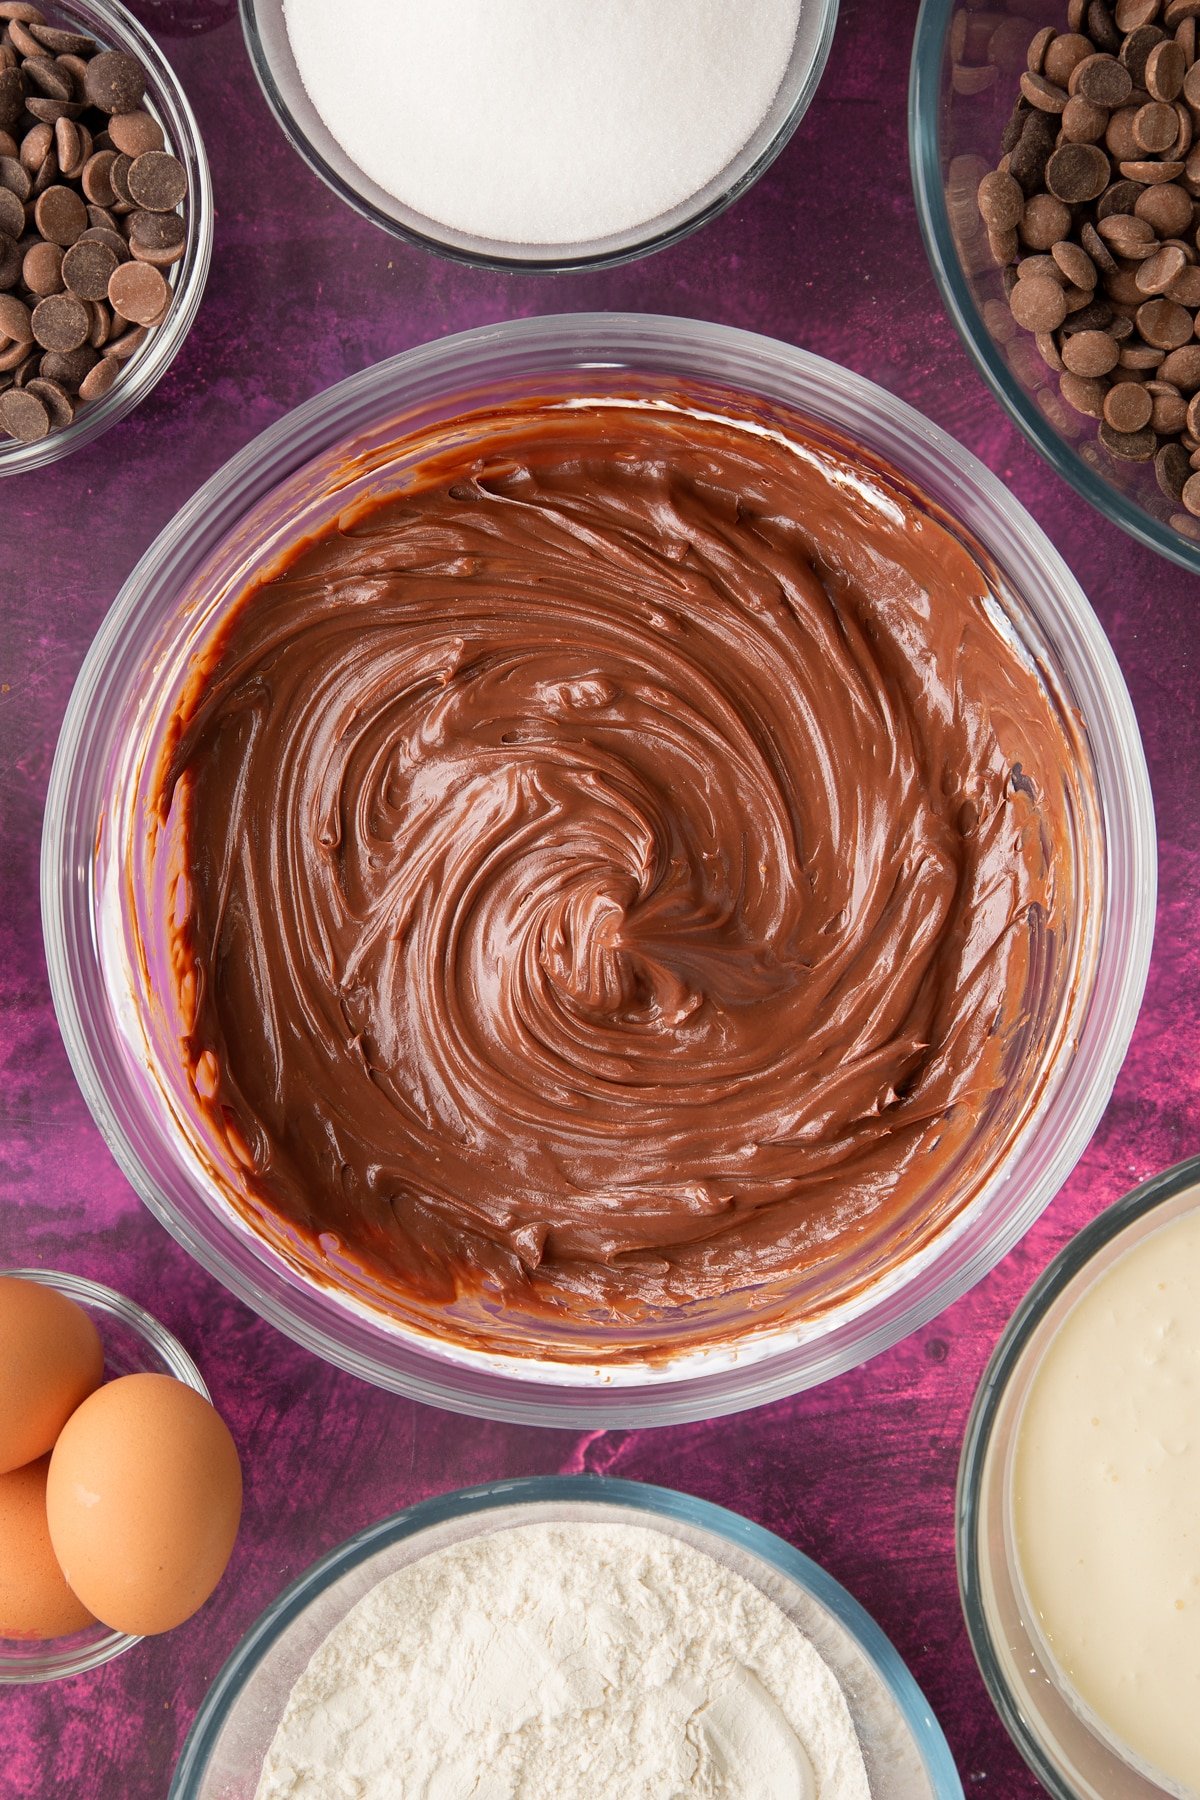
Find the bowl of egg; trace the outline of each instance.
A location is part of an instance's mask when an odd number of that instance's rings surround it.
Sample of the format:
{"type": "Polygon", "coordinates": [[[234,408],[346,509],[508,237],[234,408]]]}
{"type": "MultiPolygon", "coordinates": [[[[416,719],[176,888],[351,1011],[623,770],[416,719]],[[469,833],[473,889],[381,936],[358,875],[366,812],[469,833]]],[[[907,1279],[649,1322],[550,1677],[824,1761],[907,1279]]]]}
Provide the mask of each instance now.
{"type": "Polygon", "coordinates": [[[75,1275],[37,1269],[0,1272],[0,1685],[59,1679],[99,1667],[147,1636],[178,1625],[207,1599],[228,1562],[240,1518],[241,1478],[237,1452],[193,1361],[171,1333],[135,1303],[108,1288],[75,1275]]]}

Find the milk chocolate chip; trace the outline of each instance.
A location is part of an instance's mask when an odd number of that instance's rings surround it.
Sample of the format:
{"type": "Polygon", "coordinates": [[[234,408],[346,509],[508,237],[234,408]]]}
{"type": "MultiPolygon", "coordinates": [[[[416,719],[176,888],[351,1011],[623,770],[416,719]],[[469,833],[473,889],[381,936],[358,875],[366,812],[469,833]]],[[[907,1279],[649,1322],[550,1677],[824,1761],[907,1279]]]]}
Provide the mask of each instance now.
{"type": "Polygon", "coordinates": [[[183,165],[173,156],[163,151],[151,151],[133,160],[129,168],[127,178],[129,194],[135,205],[145,210],[160,212],[171,212],[182,202],[187,190],[187,178],[183,165]]]}
{"type": "Polygon", "coordinates": [[[87,102],[106,114],[128,113],[138,108],[145,93],[145,77],[141,65],[134,57],[120,51],[103,51],[88,63],[84,86],[84,95],[87,102]]]}
{"type": "Polygon", "coordinates": [[[47,407],[39,397],[25,389],[12,388],[0,396],[0,427],[12,438],[24,443],[36,442],[45,437],[50,429],[50,417],[47,407]]]}

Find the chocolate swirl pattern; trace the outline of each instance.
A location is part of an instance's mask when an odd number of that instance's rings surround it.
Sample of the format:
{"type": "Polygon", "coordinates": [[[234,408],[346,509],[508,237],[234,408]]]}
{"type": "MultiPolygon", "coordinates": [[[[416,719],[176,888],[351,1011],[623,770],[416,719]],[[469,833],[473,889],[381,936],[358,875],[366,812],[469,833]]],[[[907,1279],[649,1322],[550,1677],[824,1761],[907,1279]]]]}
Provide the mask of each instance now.
{"type": "Polygon", "coordinates": [[[717,423],[600,406],[507,419],[478,447],[295,553],[281,572],[243,597],[212,649],[162,782],[161,811],[181,822],[187,865],[175,926],[189,986],[182,1041],[197,1093],[259,1215],[275,1215],[323,1256],[367,1272],[399,1314],[473,1341],[594,1356],[593,1330],[620,1325],[625,1345],[716,1329],[723,1302],[751,1287],[772,1305],[836,1292],[841,1264],[893,1242],[917,1243],[946,1217],[945,1185],[1010,1076],[1015,1044],[1031,1032],[1029,993],[1072,900],[1064,838],[1064,740],[1034,672],[990,620],[981,571],[951,534],[878,476],[813,443],[789,446],[717,423]]]}

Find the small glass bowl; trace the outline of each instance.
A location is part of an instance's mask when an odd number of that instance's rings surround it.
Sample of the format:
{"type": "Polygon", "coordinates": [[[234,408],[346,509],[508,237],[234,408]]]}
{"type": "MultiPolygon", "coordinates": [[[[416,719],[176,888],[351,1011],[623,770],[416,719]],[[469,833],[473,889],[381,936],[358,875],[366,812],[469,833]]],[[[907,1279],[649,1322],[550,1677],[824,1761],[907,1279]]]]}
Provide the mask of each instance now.
{"type": "Polygon", "coordinates": [[[152,37],[118,0],[52,0],[52,22],[93,36],[103,47],[124,50],[139,60],[147,74],[144,107],[162,124],[168,149],[183,163],[189,183],[186,203],[187,241],[183,258],[164,273],[172,288],[172,300],[166,318],[129,362],[105,397],[81,407],[71,424],[27,445],[0,435],[0,475],[17,474],[47,465],[88,444],[135,409],[165,374],[190,330],[202,298],[210,262],[213,233],[213,197],[208,164],[196,119],[177,77],[152,37]]]}
{"type": "Polygon", "coordinates": [[[993,394],[1050,465],[1091,505],[1139,541],[1194,573],[1200,573],[1200,522],[1162,494],[1151,463],[1126,463],[1110,457],[1097,441],[1097,422],[1076,412],[1060,396],[1057,376],[1043,363],[1032,336],[1015,325],[1005,294],[1001,269],[993,260],[975,198],[979,180],[999,162],[1001,136],[1018,94],[1018,75],[1025,65],[1025,48],[1040,25],[1066,29],[1066,0],[1045,0],[1032,15],[1025,0],[923,0],[915,37],[909,93],[909,145],[917,209],[927,253],[946,308],[993,394]],[[986,51],[979,47],[992,32],[986,51]]]}
{"type": "Polygon", "coordinates": [[[249,54],[265,96],[289,142],[333,192],[375,224],[398,237],[458,261],[495,269],[556,272],[615,265],[636,259],[682,239],[727,208],[751,186],[782,151],[810,105],[824,69],[837,20],[838,0],[804,0],[791,58],[777,94],[758,128],[722,171],[672,210],[607,237],[576,243],[520,243],[482,238],[459,230],[407,206],[360,169],[333,136],[310,99],[297,69],[286,25],[283,0],[240,0],[242,23],[249,54]]]}
{"type": "Polygon", "coordinates": [[[235,1650],[210,1691],[185,1742],[169,1792],[169,1800],[207,1800],[252,1793],[295,1681],[325,1638],[368,1591],[400,1568],[460,1540],[519,1525],[586,1521],[639,1526],[687,1542],[756,1585],[785,1613],[817,1649],[841,1686],[862,1746],[873,1793],[895,1800],[962,1800],[963,1790],[940,1726],[898,1653],[868,1614],[827,1572],[774,1534],[721,1507],[672,1490],[597,1476],[527,1478],[462,1489],[409,1508],[359,1533],[313,1565],[272,1603],[235,1650]]]}
{"type": "MultiPolygon", "coordinates": [[[[16,1278],[53,1288],[83,1308],[98,1329],[103,1346],[105,1380],[136,1373],[158,1373],[173,1376],[209,1400],[209,1391],[194,1362],[173,1335],[135,1302],[102,1285],[73,1274],[36,1268],[0,1269],[0,1276],[16,1278]]],[[[31,1641],[0,1638],[0,1685],[43,1682],[77,1675],[101,1666],[141,1641],[139,1637],[116,1631],[98,1622],[72,1635],[52,1640],[31,1641]]]]}
{"type": "Polygon", "coordinates": [[[1112,1264],[1155,1231],[1200,1205],[1200,1159],[1197,1155],[1141,1185],[1088,1223],[1042,1273],[1009,1323],[981,1379],[966,1429],[957,1491],[957,1555],[960,1595],[974,1653],[994,1704],[1017,1749],[1055,1800],[1181,1800],[1184,1789],[1156,1778],[1089,1715],[1059,1673],[1031,1619],[1018,1566],[1011,1506],[1012,1465],[1023,1407],[1051,1341],[1082,1294],[1112,1264]]]}

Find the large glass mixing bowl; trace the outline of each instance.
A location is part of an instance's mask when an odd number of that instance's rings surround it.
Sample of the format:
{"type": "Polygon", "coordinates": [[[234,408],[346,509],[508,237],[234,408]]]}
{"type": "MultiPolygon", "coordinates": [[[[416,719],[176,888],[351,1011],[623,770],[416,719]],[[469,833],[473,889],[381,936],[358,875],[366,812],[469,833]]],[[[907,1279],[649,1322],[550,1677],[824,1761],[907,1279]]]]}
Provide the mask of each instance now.
{"type": "Polygon", "coordinates": [[[1154,917],[1155,839],[1146,769],[1130,702],[1107,640],[1074,579],[1033,521],[991,475],[932,424],[869,382],[792,347],[716,325],[641,316],[577,315],[515,322],[433,343],[351,378],[286,417],[236,457],[183,508],[135,569],[90,650],[68,710],[50,782],[43,853],[43,912],[50,977],[64,1038],[86,1098],[119,1163],[150,1209],[203,1265],[259,1312],[313,1350],[365,1378],[423,1400],[479,1415],[556,1425],[643,1425],[728,1412],[809,1387],[863,1360],[918,1327],[981,1276],[1018,1239],[1061,1185],[1098,1122],[1124,1055],[1144,986],[1154,917]],[[727,1299],[718,1344],[676,1355],[666,1329],[641,1362],[616,1356],[602,1320],[575,1361],[461,1350],[446,1336],[420,1335],[348,1291],[345,1273],[265,1238],[229,1200],[192,1134],[194,1106],[174,1037],[163,1038],[142,953],[167,913],[142,881],[138,847],[145,835],[146,772],[201,640],[280,549],[398,477],[406,442],[497,400],[625,395],[631,391],[821,435],[845,446],[969,544],[990,587],[990,607],[1037,676],[1077,755],[1082,778],[1069,810],[1075,912],[1055,951],[1051,1002],[1033,995],[1008,1084],[979,1110],[965,1155],[931,1185],[919,1233],[905,1220],[881,1244],[846,1256],[832,1287],[823,1273],[764,1307],[752,1289],[727,1299]]]}

